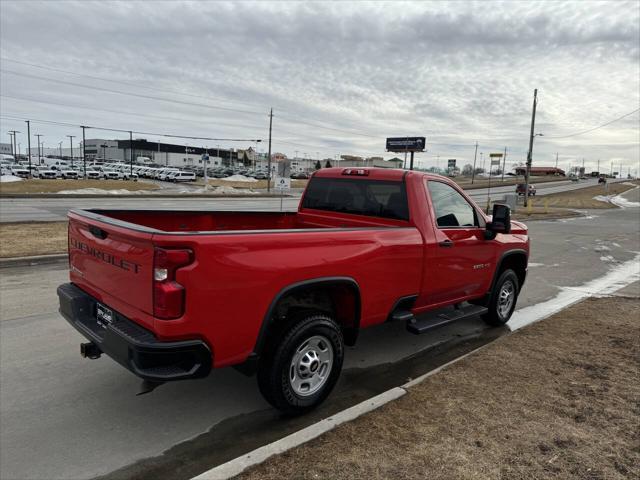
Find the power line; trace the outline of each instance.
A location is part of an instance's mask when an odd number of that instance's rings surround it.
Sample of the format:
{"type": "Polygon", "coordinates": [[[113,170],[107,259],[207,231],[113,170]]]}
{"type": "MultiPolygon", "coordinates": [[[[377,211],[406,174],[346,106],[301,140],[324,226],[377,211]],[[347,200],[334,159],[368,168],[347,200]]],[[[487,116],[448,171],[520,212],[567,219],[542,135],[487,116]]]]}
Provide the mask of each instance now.
{"type": "Polygon", "coordinates": [[[180,95],[195,98],[235,103],[251,106],[261,106],[266,109],[267,107],[253,103],[245,102],[238,100],[229,100],[219,97],[214,97],[180,92],[176,90],[165,89],[144,85],[140,85],[134,82],[130,82],[121,80],[110,79],[102,77],[79,73],[52,67],[10,59],[6,57],[0,57],[1,61],[7,61],[18,64],[46,70],[56,72],[97,80],[131,86],[138,88],[167,93],[180,95]]]}
{"type": "Polygon", "coordinates": [[[4,69],[0,69],[1,72],[13,75],[42,80],[78,87],[111,93],[136,97],[153,100],[198,107],[219,110],[228,111],[236,113],[263,115],[265,112],[235,109],[227,107],[209,105],[164,98],[112,89],[102,87],[86,85],[79,83],[44,77],[30,74],[22,73],[4,69]]]}
{"type": "Polygon", "coordinates": [[[577,136],[585,134],[604,127],[609,125],[620,120],[629,116],[639,111],[640,111],[640,108],[634,110],[615,119],[598,126],[579,132],[574,133],[569,135],[561,136],[545,136],[545,138],[558,139],[568,138],[577,136]]]}
{"type": "MultiPolygon", "coordinates": [[[[35,119],[30,119],[31,122],[36,123],[51,124],[70,127],[91,129],[124,133],[133,133],[141,135],[148,135],[171,138],[179,138],[195,140],[219,141],[246,142],[261,142],[263,139],[247,139],[225,138],[202,137],[161,133],[151,132],[147,132],[132,130],[118,129],[100,126],[78,125],[47,120],[35,119]]],[[[0,117],[15,120],[20,118],[17,116],[2,114],[0,117]]]]}

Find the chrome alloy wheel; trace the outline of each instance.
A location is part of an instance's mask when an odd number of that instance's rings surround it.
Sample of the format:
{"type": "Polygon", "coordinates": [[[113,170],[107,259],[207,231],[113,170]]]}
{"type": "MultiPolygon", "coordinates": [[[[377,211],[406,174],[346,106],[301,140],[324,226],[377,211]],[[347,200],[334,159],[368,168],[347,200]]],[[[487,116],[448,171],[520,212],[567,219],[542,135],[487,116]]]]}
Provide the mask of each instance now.
{"type": "Polygon", "coordinates": [[[497,304],[497,308],[499,315],[503,318],[507,318],[510,312],[515,300],[515,285],[510,280],[505,282],[502,286],[500,290],[497,304]]]}
{"type": "Polygon", "coordinates": [[[333,365],[333,359],[334,355],[333,348],[330,342],[326,337],[319,335],[315,335],[304,341],[296,350],[291,361],[289,371],[289,381],[292,388],[297,395],[302,396],[308,396],[313,394],[320,390],[326,382],[330,375],[333,365]]]}

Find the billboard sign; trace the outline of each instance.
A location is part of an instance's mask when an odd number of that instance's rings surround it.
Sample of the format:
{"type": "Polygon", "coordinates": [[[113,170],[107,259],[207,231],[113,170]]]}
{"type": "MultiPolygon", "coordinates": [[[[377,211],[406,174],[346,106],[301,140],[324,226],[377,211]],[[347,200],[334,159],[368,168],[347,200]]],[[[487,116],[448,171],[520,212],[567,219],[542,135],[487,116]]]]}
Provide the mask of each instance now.
{"type": "Polygon", "coordinates": [[[390,152],[400,153],[405,152],[415,152],[424,151],[426,144],[426,137],[394,137],[386,139],[386,150],[390,152]]]}
{"type": "Polygon", "coordinates": [[[456,159],[448,159],[448,169],[455,169],[456,167],[456,159]]]}

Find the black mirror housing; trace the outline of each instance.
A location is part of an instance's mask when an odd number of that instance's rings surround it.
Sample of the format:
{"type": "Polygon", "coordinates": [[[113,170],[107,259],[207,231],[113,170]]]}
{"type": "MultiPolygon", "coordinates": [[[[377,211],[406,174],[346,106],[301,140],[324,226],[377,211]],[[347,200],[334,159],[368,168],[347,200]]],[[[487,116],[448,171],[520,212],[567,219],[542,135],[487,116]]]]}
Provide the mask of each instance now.
{"type": "Polygon", "coordinates": [[[493,209],[492,220],[487,226],[488,230],[495,234],[499,233],[508,234],[511,230],[510,207],[503,204],[494,204],[493,209]]]}

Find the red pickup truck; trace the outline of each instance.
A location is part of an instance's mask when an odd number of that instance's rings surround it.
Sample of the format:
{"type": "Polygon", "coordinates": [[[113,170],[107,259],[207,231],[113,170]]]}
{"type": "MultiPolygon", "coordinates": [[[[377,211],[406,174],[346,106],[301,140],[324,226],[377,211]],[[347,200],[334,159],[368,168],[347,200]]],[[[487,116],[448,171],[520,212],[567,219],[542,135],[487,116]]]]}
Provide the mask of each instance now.
{"type": "Polygon", "coordinates": [[[508,206],[495,205],[491,219],[453,182],[441,176],[412,171],[383,169],[327,168],[314,173],[295,212],[150,211],[138,210],[74,210],[69,212],[69,250],[70,282],[58,287],[61,314],[90,341],[81,346],[83,357],[96,358],[105,353],[152,386],[168,381],[206,377],[212,368],[235,366],[246,372],[257,372],[259,390],[272,405],[288,413],[303,413],[326,399],[340,375],[346,345],[354,345],[360,329],[385,322],[404,321],[410,333],[419,334],[472,315],[481,315],[492,326],[508,322],[526,277],[529,249],[527,226],[511,220],[508,206]]]}

